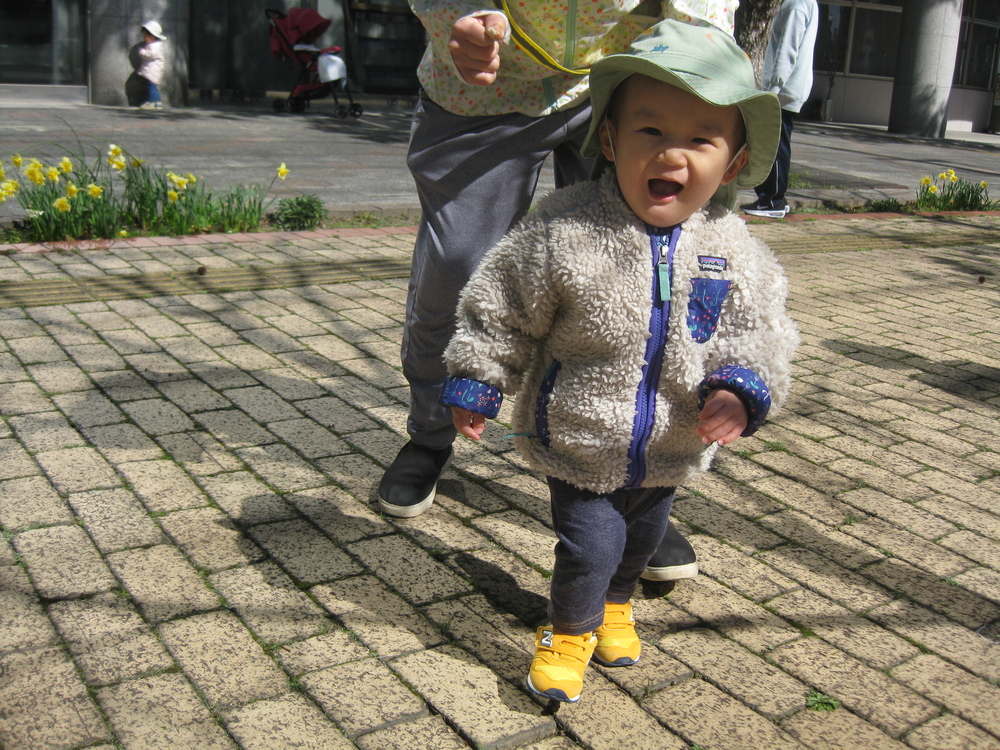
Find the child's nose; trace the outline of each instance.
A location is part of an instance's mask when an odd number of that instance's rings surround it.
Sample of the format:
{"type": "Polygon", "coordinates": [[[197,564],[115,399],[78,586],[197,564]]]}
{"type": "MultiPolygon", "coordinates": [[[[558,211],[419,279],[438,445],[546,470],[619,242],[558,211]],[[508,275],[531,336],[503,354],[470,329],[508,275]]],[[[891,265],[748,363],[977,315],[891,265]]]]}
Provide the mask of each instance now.
{"type": "Polygon", "coordinates": [[[684,154],[683,149],[674,145],[669,145],[661,150],[658,155],[658,158],[663,164],[674,165],[684,162],[684,154]]]}

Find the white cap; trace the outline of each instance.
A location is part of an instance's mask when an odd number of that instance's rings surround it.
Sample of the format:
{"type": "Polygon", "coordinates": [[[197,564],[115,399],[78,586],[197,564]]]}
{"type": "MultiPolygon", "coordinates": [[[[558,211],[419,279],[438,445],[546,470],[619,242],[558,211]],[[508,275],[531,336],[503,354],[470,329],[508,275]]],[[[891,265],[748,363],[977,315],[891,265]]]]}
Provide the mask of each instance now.
{"type": "Polygon", "coordinates": [[[159,22],[155,21],[150,21],[143,24],[142,29],[158,39],[165,41],[166,37],[162,32],[162,28],[159,22]]]}

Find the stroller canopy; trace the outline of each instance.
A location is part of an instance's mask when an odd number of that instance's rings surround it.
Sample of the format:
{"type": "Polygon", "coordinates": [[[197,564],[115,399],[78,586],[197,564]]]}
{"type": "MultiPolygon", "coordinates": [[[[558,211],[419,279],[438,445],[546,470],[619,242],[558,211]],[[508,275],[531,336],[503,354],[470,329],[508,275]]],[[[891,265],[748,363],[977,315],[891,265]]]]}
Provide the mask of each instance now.
{"type": "Polygon", "coordinates": [[[293,48],[296,44],[311,44],[328,30],[332,22],[319,14],[316,10],[305,8],[293,8],[288,10],[287,14],[281,14],[275,11],[269,11],[268,15],[272,23],[271,40],[271,52],[273,57],[280,59],[295,59],[293,48]]]}

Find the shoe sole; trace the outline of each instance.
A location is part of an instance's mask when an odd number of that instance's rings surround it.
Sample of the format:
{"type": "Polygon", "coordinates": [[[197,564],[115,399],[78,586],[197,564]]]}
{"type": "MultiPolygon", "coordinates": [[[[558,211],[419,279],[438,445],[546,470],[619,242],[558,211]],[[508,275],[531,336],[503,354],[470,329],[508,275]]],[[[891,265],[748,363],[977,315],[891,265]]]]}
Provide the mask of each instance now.
{"type": "Polygon", "coordinates": [[[698,563],[696,562],[675,566],[652,568],[654,567],[646,567],[640,577],[647,580],[656,581],[673,581],[696,578],[699,572],[698,563]]]}
{"type": "Polygon", "coordinates": [[[744,210],[744,213],[748,215],[760,218],[767,218],[780,219],[785,217],[790,211],[760,211],[744,210]]]}
{"type": "MultiPolygon", "coordinates": [[[[421,514],[431,507],[436,496],[437,481],[435,482],[429,494],[423,499],[416,504],[408,505],[398,505],[390,504],[380,496],[378,500],[379,507],[382,512],[387,515],[398,518],[410,518],[415,517],[421,514]]],[[[439,478],[450,465],[455,454],[452,454],[445,463],[441,470],[439,478]]]]}
{"type": "Polygon", "coordinates": [[[613,662],[605,661],[598,657],[595,650],[595,653],[592,657],[592,661],[606,668],[613,668],[631,666],[638,663],[640,657],[633,660],[629,657],[621,657],[613,662]]]}
{"type": "Polygon", "coordinates": [[[529,674],[524,681],[529,692],[540,697],[566,703],[577,703],[580,699],[580,694],[573,698],[567,697],[563,691],[554,690],[550,693],[540,691],[532,685],[529,674]]]}

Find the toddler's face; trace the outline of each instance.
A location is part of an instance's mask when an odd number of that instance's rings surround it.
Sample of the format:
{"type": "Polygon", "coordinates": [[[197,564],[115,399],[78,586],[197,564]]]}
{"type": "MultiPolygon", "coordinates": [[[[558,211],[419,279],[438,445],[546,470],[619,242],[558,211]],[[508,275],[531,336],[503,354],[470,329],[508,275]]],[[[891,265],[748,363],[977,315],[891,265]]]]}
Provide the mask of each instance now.
{"type": "Polygon", "coordinates": [[[601,125],[601,145],[604,156],[615,164],[618,183],[626,202],[643,221],[658,228],[672,226],[685,220],[707,203],[719,186],[731,182],[747,161],[746,150],[740,151],[742,140],[742,120],[737,106],[717,107],[677,87],[640,75],[632,75],[621,84],[622,89],[617,93],[614,117],[601,125]]]}

